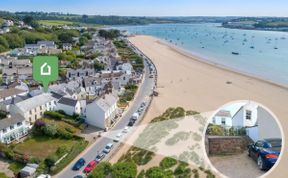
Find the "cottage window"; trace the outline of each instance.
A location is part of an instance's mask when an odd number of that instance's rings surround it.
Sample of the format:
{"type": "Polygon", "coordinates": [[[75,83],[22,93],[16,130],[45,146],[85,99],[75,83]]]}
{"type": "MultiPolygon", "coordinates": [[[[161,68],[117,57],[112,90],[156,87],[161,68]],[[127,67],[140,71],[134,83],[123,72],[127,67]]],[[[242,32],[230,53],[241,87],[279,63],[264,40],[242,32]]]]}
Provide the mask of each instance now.
{"type": "Polygon", "coordinates": [[[40,110],[42,110],[42,106],[40,106],[40,110]]]}
{"type": "Polygon", "coordinates": [[[32,110],[30,110],[29,113],[32,114],[32,110]]]}
{"type": "Polygon", "coordinates": [[[2,130],[4,134],[5,133],[7,132],[7,129],[4,129],[2,130]]]}
{"type": "Polygon", "coordinates": [[[213,116],[213,121],[212,121],[215,125],[216,121],[216,120],[213,116]]]}
{"type": "Polygon", "coordinates": [[[251,120],[251,118],[252,112],[250,110],[246,110],[246,120],[251,120]]]}
{"type": "Polygon", "coordinates": [[[11,125],[10,128],[10,130],[13,130],[14,129],[14,125],[11,125]]]}
{"type": "Polygon", "coordinates": [[[17,125],[18,127],[22,125],[22,122],[18,122],[17,125]]]}
{"type": "Polygon", "coordinates": [[[226,119],[225,118],[221,118],[221,123],[222,125],[226,125],[226,119]]]}

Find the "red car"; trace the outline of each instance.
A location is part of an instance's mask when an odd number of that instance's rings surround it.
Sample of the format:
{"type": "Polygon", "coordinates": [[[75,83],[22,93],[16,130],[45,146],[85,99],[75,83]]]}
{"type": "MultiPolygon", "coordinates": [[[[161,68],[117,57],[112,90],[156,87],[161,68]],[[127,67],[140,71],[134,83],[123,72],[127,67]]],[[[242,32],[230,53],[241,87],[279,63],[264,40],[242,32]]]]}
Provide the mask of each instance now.
{"type": "Polygon", "coordinates": [[[95,168],[96,168],[97,164],[98,163],[94,160],[90,162],[89,163],[86,167],[85,166],[84,173],[88,174],[89,173],[95,168]]]}

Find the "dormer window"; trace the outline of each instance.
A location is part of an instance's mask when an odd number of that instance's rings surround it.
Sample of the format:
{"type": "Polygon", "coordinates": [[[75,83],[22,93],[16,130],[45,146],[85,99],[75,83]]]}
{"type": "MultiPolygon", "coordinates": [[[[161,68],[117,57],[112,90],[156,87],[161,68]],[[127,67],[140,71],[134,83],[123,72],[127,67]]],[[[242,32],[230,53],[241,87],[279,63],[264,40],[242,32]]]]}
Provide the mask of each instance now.
{"type": "Polygon", "coordinates": [[[248,110],[246,110],[246,111],[246,120],[251,120],[252,118],[251,119],[252,111],[248,110]]]}

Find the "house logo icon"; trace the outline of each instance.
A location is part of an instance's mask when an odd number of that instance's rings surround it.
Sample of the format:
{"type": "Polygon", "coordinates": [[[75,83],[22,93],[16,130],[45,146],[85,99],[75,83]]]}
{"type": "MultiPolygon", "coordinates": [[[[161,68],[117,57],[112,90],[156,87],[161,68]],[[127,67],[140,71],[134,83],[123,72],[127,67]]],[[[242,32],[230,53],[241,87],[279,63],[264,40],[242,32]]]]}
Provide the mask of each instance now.
{"type": "Polygon", "coordinates": [[[51,75],[51,66],[49,65],[45,62],[41,67],[40,70],[40,75],[44,76],[48,76],[51,75]]]}

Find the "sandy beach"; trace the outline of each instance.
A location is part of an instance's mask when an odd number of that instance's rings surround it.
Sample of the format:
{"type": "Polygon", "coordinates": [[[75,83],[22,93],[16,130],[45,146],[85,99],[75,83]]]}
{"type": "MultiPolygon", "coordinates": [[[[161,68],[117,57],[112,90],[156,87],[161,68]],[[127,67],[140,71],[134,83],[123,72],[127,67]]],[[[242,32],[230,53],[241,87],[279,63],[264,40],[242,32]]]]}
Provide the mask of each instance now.
{"type": "MultiPolygon", "coordinates": [[[[253,100],[262,104],[270,109],[278,118],[284,129],[288,126],[288,120],[286,119],[288,114],[288,89],[259,79],[247,76],[231,71],[203,62],[195,57],[186,54],[163,43],[159,39],[149,36],[135,36],[128,39],[150,58],[156,66],[158,73],[158,85],[157,89],[159,96],[154,98],[146,116],[142,122],[148,123],[150,120],[164,112],[167,108],[180,106],[188,110],[193,110],[201,112],[207,112],[215,110],[226,103],[238,100],[253,100]]],[[[268,177],[285,177],[283,173],[287,171],[286,166],[288,163],[288,159],[281,159],[281,163],[276,168],[268,177]],[[276,175],[279,171],[283,175],[276,175]]],[[[113,157],[112,162],[115,162],[129,147],[125,146],[113,157]]],[[[282,158],[288,157],[287,151],[282,158]]],[[[285,151],[288,148],[286,144],[285,151]]],[[[288,134],[287,129],[285,134],[288,134]]]]}

